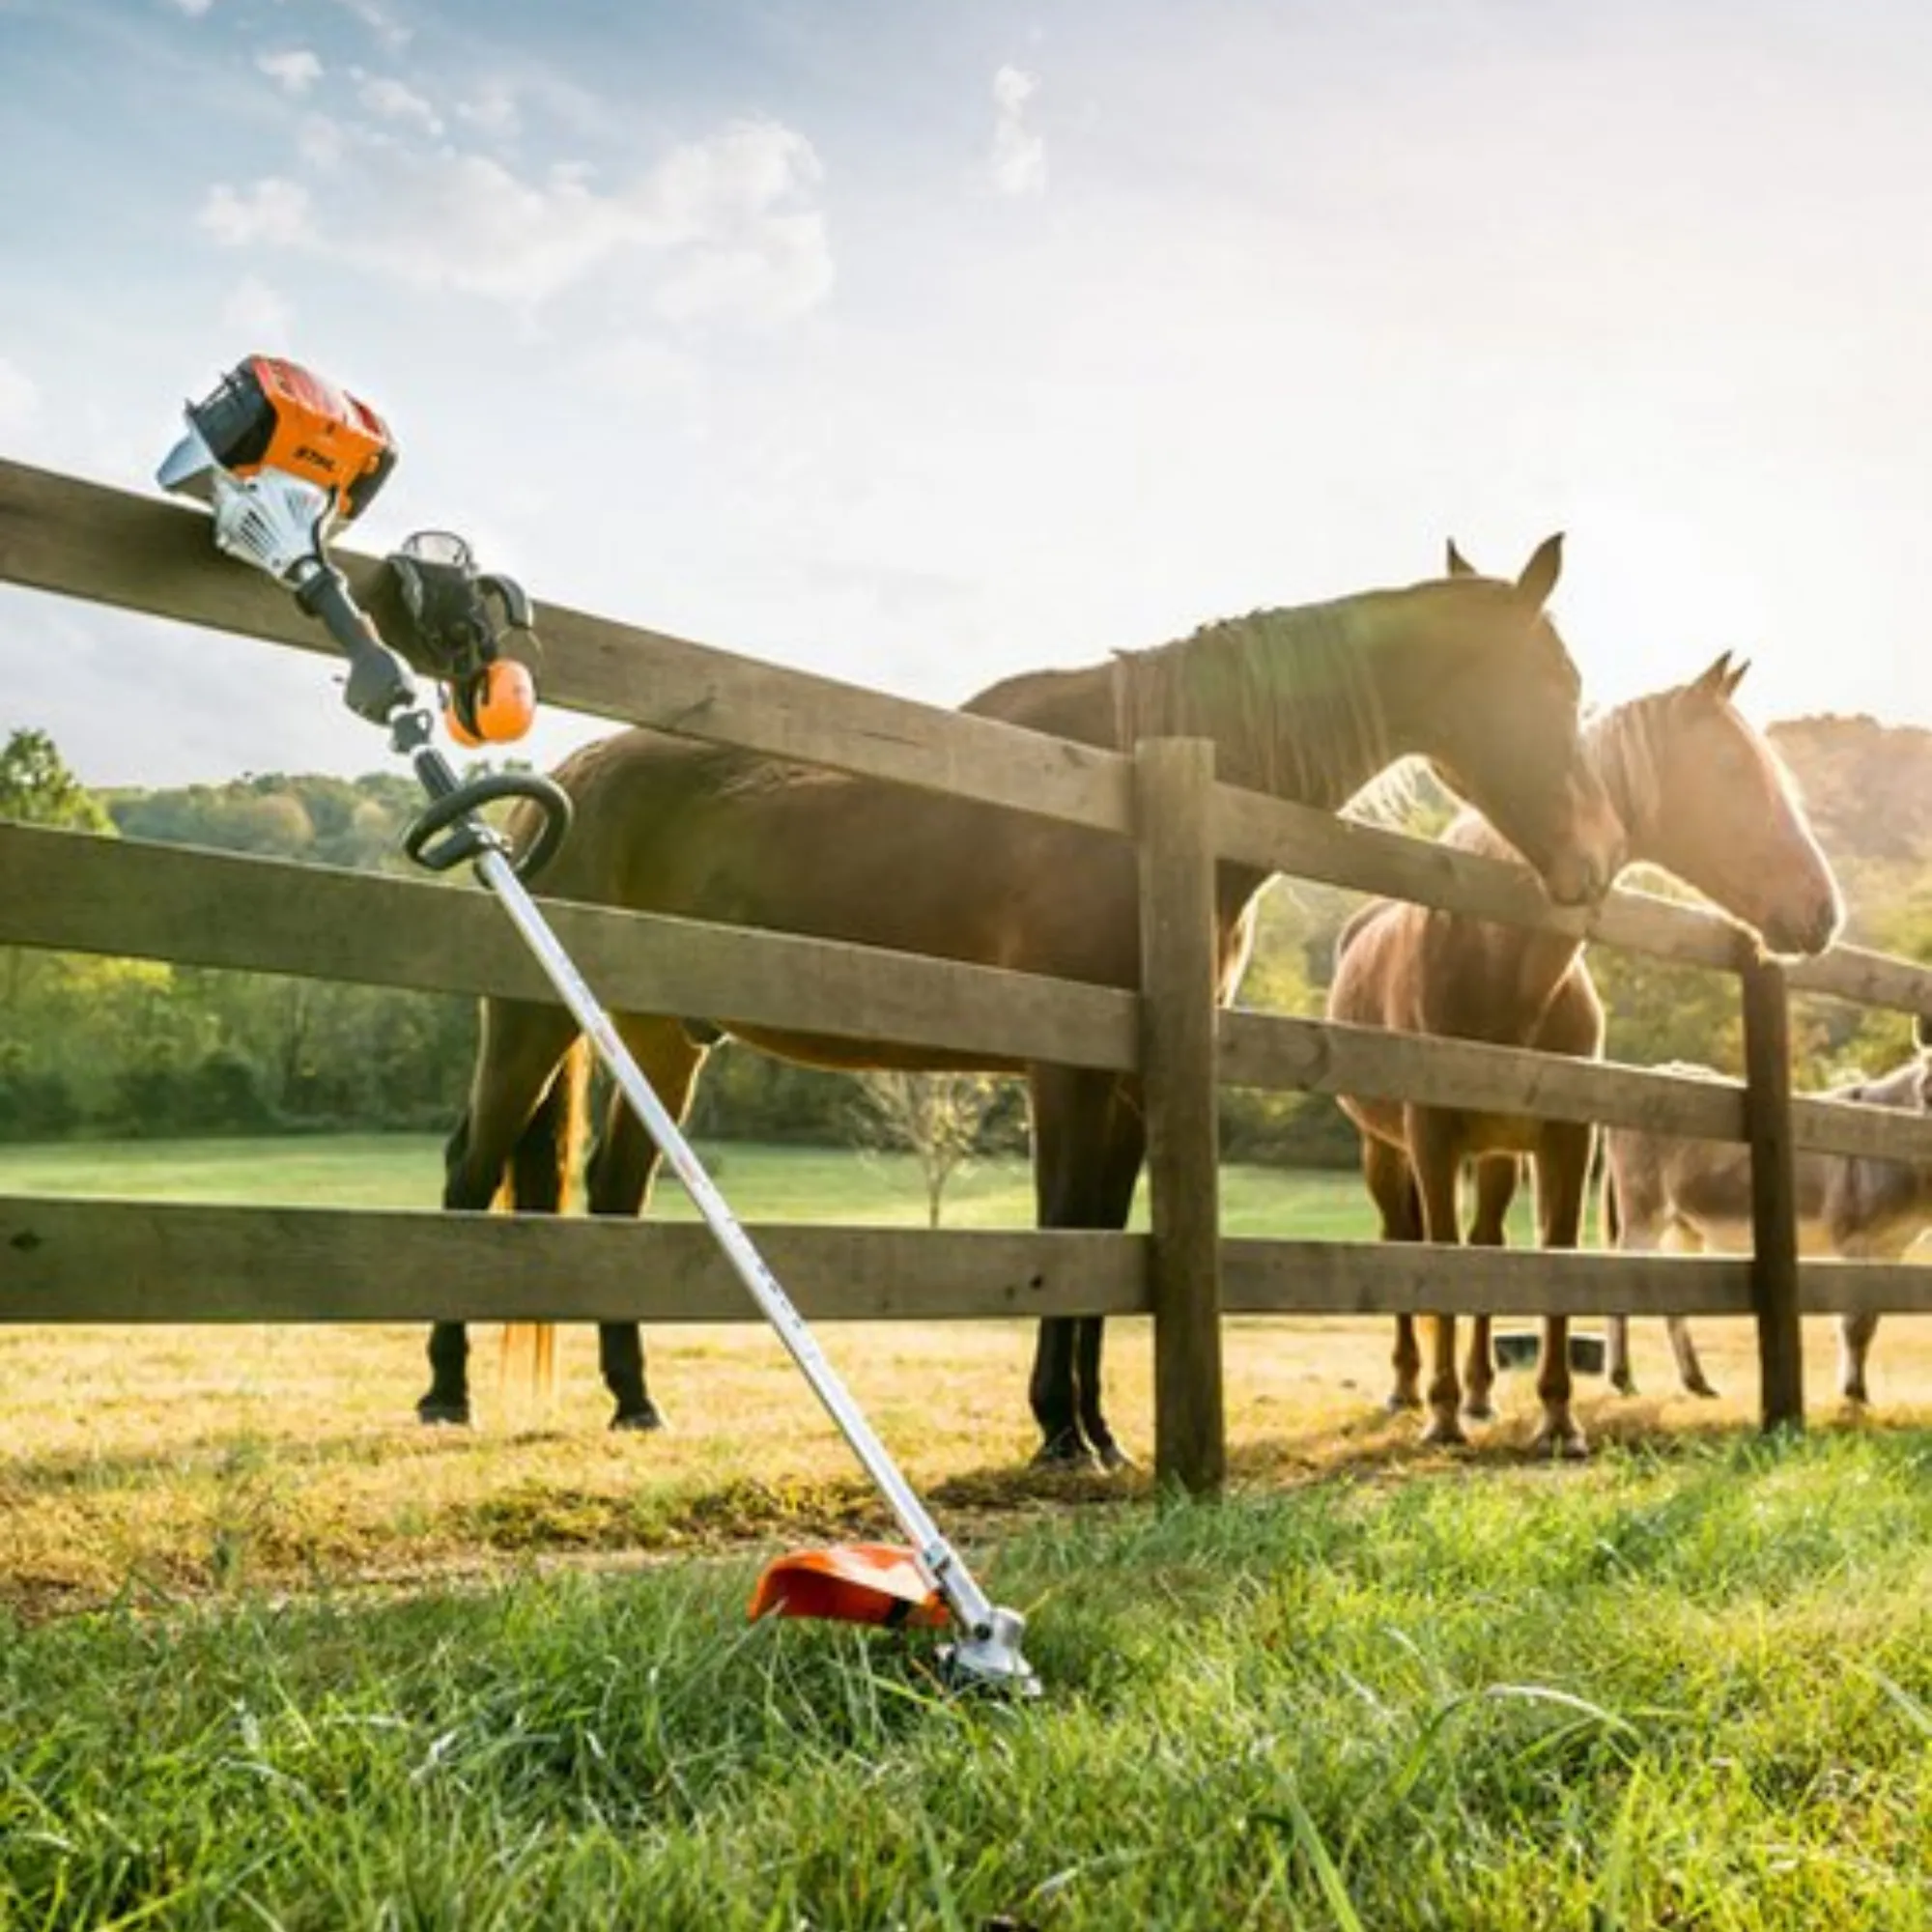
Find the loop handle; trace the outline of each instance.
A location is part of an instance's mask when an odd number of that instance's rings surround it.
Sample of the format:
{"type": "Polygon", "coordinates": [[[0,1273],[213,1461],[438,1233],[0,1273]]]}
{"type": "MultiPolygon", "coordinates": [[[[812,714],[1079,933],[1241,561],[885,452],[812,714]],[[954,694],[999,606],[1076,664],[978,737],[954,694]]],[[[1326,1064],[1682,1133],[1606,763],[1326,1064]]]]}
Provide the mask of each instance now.
{"type": "Polygon", "coordinates": [[[542,817],[538,832],[527,850],[513,862],[519,879],[531,880],[554,855],[571,828],[572,807],[568,795],[550,779],[527,773],[493,773],[472,778],[429,804],[410,826],[403,838],[404,851],[412,861],[440,873],[479,856],[487,850],[509,850],[504,835],[471,815],[484,805],[507,799],[522,799],[538,807],[542,817]],[[449,836],[435,843],[430,842],[446,830],[449,836]]]}

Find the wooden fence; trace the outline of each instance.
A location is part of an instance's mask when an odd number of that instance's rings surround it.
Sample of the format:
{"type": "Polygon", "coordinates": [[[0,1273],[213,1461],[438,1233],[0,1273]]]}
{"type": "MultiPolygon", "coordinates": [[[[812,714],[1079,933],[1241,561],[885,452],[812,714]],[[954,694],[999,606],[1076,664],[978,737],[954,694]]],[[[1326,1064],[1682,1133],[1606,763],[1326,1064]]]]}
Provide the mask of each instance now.
{"type": "MultiPolygon", "coordinates": [[[[1141,1073],[1148,1110],[1151,1233],[968,1233],[787,1226],[752,1230],[808,1317],[873,1320],[1151,1313],[1154,1336],[1157,1470],[1202,1491],[1224,1471],[1220,1317],[1232,1313],[1748,1314],[1758,1322],[1765,1424],[1802,1422],[1801,1313],[1932,1311],[1932,1265],[1798,1262],[1791,1157],[1801,1148],[1932,1164],[1932,1121],[1789,1094],[1788,988],[1932,1014],[1932,970],[1849,947],[1789,970],[1758,960],[1725,923],[1693,909],[1622,892],[1592,914],[1553,911],[1523,870],[1216,783],[1208,744],[1156,740],[1124,756],[890,696],[545,604],[546,697],[577,710],[1046,816],[1138,841],[1145,982],[1138,994],[817,940],[553,902],[557,932],[608,1005],[1141,1073]],[[1222,1238],[1219,1228],[1215,1094],[1218,1082],[1414,1100],[1747,1142],[1753,1154],[1755,1248],[1751,1260],[1447,1249],[1416,1245],[1222,1238]],[[1208,916],[1219,859],[1685,961],[1740,978],[1749,1077],[1740,1085],[1214,1007],[1208,916]]],[[[51,1322],[756,1319],[699,1228],[572,1218],[206,1206],[0,1196],[0,1321],[51,1322]]],[[[486,897],[421,881],[0,824],[0,943],[451,992],[551,997],[507,923],[486,897]]],[[[0,462],[0,581],[327,654],[327,639],[283,591],[214,554],[200,512],[0,462]]],[[[380,565],[343,554],[351,581],[381,609],[380,565]]]]}

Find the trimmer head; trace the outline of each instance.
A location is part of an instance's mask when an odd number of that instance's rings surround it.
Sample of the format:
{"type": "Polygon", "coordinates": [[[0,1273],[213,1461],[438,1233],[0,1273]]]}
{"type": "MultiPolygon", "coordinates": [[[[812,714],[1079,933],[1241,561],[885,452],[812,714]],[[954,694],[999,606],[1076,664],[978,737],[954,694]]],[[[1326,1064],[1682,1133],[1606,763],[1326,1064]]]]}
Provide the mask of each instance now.
{"type": "Polygon", "coordinates": [[[879,1544],[855,1544],[786,1554],[769,1564],[758,1578],[749,1610],[753,1620],[766,1614],[852,1622],[892,1628],[946,1626],[950,1615],[938,1591],[928,1582],[910,1548],[879,1544]]]}
{"type": "MultiPolygon", "coordinates": [[[[891,1545],[854,1544],[788,1554],[772,1561],[760,1576],[749,1608],[753,1619],[768,1614],[850,1622],[889,1628],[945,1628],[953,1618],[942,1591],[929,1581],[913,1550],[891,1545]]],[[[1020,1652],[1025,1621],[1016,1611],[991,1606],[980,1624],[957,1641],[940,1648],[940,1668],[951,1689],[986,1689],[1028,1697],[1039,1695],[1039,1682],[1020,1652]]]]}

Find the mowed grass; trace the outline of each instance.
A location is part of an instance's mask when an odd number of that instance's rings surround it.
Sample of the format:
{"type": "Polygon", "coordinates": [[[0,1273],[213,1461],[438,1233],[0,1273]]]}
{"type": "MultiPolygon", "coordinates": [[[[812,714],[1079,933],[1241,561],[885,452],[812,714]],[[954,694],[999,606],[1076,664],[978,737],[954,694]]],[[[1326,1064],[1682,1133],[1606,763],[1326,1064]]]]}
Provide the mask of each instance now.
{"type": "Polygon", "coordinates": [[[648,1566],[386,1601],[322,1595],[150,1614],[134,1606],[0,1631],[0,1924],[32,1925],[830,1928],[1493,1927],[1909,1928],[1926,1925],[1932,1851],[1932,1434],[1890,1431],[1608,1451],[1588,1467],[1337,1481],[1222,1504],[1065,1514],[978,1551],[999,1595],[1025,1610],[1045,1696],[1030,1707],[939,1695],[924,1642],[817,1625],[744,1623],[748,1560],[648,1566]]]}

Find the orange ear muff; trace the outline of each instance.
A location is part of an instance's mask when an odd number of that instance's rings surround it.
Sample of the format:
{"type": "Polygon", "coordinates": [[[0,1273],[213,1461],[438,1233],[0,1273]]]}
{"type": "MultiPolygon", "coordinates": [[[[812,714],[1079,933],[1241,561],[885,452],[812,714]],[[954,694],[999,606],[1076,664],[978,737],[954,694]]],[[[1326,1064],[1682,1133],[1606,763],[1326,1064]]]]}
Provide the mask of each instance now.
{"type": "Polygon", "coordinates": [[[472,696],[472,708],[479,732],[488,743],[506,743],[518,740],[529,730],[536,712],[536,696],[533,678],[526,666],[513,660],[500,659],[487,667],[478,691],[472,696]]]}
{"type": "Polygon", "coordinates": [[[534,719],[536,704],[534,682],[526,666],[501,658],[486,666],[477,676],[451,687],[444,707],[444,723],[453,739],[467,749],[479,749],[484,743],[510,743],[526,735],[534,719]]]}
{"type": "Polygon", "coordinates": [[[442,716],[444,725],[452,739],[466,750],[479,750],[485,742],[475,728],[465,684],[456,684],[444,689],[442,716]]]}

